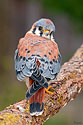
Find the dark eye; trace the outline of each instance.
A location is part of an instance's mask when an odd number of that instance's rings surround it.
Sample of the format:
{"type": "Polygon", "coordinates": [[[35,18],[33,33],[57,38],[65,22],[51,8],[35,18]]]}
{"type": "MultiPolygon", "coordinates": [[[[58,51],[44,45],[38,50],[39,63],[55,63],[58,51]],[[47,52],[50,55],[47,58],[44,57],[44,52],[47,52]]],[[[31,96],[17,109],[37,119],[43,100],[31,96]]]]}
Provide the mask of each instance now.
{"type": "Polygon", "coordinates": [[[43,27],[39,26],[39,30],[42,31],[43,29],[43,27]]]}

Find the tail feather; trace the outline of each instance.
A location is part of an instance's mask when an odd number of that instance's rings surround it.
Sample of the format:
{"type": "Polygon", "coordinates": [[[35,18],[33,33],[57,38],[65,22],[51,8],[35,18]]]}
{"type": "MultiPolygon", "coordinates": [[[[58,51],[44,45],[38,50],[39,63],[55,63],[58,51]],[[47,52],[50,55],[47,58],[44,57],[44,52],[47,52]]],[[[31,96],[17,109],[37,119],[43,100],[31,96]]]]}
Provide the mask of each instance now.
{"type": "MultiPolygon", "coordinates": [[[[45,88],[41,88],[32,96],[31,97],[29,100],[30,106],[30,113],[33,117],[33,115],[37,116],[42,114],[43,112],[44,104],[45,92],[45,88]]],[[[33,84],[33,80],[30,80],[30,84],[29,85],[33,84]]]]}
{"type": "Polygon", "coordinates": [[[44,104],[45,92],[45,88],[42,88],[40,89],[31,97],[29,101],[30,101],[30,114],[32,115],[36,115],[37,116],[42,114],[43,112],[44,104]]]}

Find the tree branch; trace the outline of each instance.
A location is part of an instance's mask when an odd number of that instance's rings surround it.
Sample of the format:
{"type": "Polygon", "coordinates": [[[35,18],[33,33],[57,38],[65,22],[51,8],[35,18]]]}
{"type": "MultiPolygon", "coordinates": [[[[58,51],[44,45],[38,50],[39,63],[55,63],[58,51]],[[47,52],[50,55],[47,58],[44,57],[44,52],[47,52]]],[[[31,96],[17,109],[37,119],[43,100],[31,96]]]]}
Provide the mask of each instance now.
{"type": "Polygon", "coordinates": [[[46,94],[45,101],[44,111],[43,115],[36,117],[36,116],[34,117],[30,116],[29,109],[29,102],[28,102],[25,100],[23,100],[19,102],[12,105],[11,105],[2,111],[0,113],[0,124],[6,124],[11,125],[15,124],[20,125],[20,124],[24,125],[27,124],[27,125],[31,123],[33,125],[42,125],[43,123],[44,122],[52,116],[54,115],[63,107],[76,97],[83,89],[83,44],[77,51],[69,62],[67,62],[63,65],[59,74],[57,77],[57,78],[56,82],[51,81],[51,85],[52,87],[51,91],[53,91],[53,95],[46,94]]]}

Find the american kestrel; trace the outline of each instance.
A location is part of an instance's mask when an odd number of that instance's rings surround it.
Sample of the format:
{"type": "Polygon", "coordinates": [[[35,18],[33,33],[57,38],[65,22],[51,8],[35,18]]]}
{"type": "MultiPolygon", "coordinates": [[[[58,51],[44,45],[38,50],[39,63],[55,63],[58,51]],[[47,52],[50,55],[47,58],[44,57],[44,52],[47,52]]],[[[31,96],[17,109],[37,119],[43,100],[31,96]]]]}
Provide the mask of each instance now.
{"type": "Polygon", "coordinates": [[[43,112],[44,104],[45,92],[45,88],[48,88],[48,82],[51,80],[55,79],[60,70],[61,55],[60,54],[57,44],[54,39],[53,34],[55,30],[55,27],[52,21],[51,20],[42,18],[33,24],[31,29],[26,33],[24,37],[19,40],[19,43],[16,51],[15,52],[15,58],[14,56],[16,75],[17,75],[17,79],[21,81],[23,80],[25,81],[28,88],[28,90],[26,93],[26,99],[29,99],[30,105],[30,113],[33,117],[33,115],[37,116],[42,114],[43,112]]]}

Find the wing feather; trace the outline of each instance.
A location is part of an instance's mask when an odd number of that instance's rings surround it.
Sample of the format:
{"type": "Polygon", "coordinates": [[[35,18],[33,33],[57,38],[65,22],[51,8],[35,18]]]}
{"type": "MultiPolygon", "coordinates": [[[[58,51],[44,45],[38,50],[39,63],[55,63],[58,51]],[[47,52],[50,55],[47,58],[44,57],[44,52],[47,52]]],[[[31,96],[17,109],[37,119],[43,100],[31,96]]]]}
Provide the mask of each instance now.
{"type": "Polygon", "coordinates": [[[15,63],[15,68],[18,81],[19,80],[24,80],[27,76],[30,77],[33,73],[35,69],[34,67],[36,63],[36,59],[38,59],[40,63],[40,64],[39,68],[42,75],[43,76],[47,78],[53,79],[57,76],[55,75],[58,74],[60,70],[60,66],[61,58],[60,52],[59,52],[57,44],[52,41],[42,37],[39,37],[39,36],[28,33],[27,33],[24,38],[20,39],[17,50],[15,51],[15,55],[14,59],[15,63]]]}

